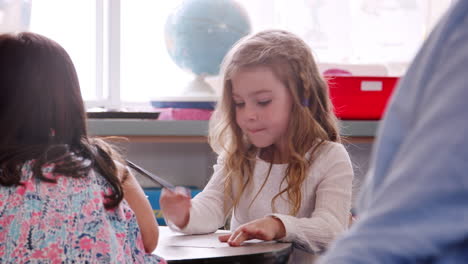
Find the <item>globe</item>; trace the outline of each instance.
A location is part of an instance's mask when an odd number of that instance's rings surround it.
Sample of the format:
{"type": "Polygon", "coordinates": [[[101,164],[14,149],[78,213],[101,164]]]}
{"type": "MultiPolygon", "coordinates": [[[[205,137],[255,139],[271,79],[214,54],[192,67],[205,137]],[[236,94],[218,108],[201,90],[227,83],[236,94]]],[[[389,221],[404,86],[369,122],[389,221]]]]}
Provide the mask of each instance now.
{"type": "Polygon", "coordinates": [[[171,13],[168,17],[165,26],[165,37],[167,50],[171,58],[179,67],[196,75],[195,79],[191,86],[204,86],[209,85],[204,82],[204,77],[218,75],[220,69],[220,65],[224,57],[231,47],[241,38],[251,32],[251,24],[246,10],[237,2],[233,0],[186,0],[171,13]]]}

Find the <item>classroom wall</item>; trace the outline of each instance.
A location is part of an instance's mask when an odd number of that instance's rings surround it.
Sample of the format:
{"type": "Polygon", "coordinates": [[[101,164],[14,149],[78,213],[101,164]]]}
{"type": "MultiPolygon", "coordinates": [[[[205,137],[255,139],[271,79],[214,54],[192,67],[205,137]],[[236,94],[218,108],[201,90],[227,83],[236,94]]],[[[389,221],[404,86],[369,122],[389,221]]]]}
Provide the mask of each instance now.
{"type": "MultiPolygon", "coordinates": [[[[166,179],[175,185],[191,186],[195,186],[199,188],[203,188],[209,179],[213,172],[212,168],[216,160],[216,155],[211,150],[208,144],[204,143],[130,143],[125,146],[127,153],[127,157],[148,170],[166,179]]],[[[143,177],[139,177],[140,183],[145,187],[157,186],[143,177]]]]}
{"type": "MultiPolygon", "coordinates": [[[[168,180],[175,185],[194,186],[198,188],[203,188],[211,176],[213,172],[212,168],[216,161],[216,155],[212,151],[208,144],[204,143],[126,143],[119,146],[125,150],[128,158],[152,172],[168,180]]],[[[354,194],[357,193],[362,182],[369,165],[369,157],[373,143],[346,143],[345,145],[350,155],[355,174],[354,194]]],[[[156,185],[144,177],[138,176],[140,183],[145,187],[156,187],[156,185]]],[[[356,195],[353,195],[354,202],[356,195]]]]}
{"type": "Polygon", "coordinates": [[[353,186],[353,206],[356,201],[357,195],[363,182],[365,178],[366,173],[369,167],[369,163],[372,149],[373,145],[372,143],[348,143],[344,145],[348,151],[350,155],[351,161],[352,162],[355,176],[353,186]]]}

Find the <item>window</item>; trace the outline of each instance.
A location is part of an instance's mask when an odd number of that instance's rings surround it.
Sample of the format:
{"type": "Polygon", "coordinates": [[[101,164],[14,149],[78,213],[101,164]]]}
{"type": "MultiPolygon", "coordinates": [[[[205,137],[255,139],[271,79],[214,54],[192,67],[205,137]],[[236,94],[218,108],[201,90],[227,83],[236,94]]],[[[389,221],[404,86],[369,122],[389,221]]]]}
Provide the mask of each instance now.
{"type": "Polygon", "coordinates": [[[98,74],[96,63],[96,45],[96,5],[94,1],[71,1],[49,0],[36,1],[32,4],[30,30],[46,36],[56,41],[65,48],[71,57],[74,63],[78,73],[83,96],[85,100],[97,100],[99,96],[96,90],[96,78],[98,74]]]}
{"type": "MultiPolygon", "coordinates": [[[[193,77],[191,73],[185,72],[176,66],[167,53],[163,30],[167,17],[183,0],[158,1],[150,0],[97,0],[89,1],[67,0],[42,0],[32,3],[30,30],[43,34],[57,41],[69,52],[76,66],[81,83],[83,96],[89,106],[119,107],[146,103],[150,100],[159,96],[177,95],[193,77]]],[[[270,28],[281,28],[289,30],[301,36],[311,47],[319,63],[347,64],[356,65],[364,64],[385,65],[393,75],[401,75],[435,22],[448,7],[453,0],[253,0],[239,0],[249,14],[254,31],[270,28]]],[[[212,83],[216,84],[216,78],[211,78],[212,83]]]]}

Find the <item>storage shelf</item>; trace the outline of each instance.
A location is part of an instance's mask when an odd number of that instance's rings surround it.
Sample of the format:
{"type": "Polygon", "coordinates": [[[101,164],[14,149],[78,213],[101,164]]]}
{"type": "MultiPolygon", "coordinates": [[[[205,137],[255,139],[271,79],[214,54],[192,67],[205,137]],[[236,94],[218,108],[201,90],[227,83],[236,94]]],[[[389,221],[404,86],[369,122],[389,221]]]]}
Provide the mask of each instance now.
{"type": "MultiPolygon", "coordinates": [[[[96,136],[117,136],[126,137],[132,142],[206,142],[206,138],[208,131],[208,121],[179,121],[130,119],[88,119],[88,134],[96,136]]],[[[343,120],[340,123],[341,135],[350,141],[357,142],[372,142],[376,132],[379,121],[343,120]]]]}

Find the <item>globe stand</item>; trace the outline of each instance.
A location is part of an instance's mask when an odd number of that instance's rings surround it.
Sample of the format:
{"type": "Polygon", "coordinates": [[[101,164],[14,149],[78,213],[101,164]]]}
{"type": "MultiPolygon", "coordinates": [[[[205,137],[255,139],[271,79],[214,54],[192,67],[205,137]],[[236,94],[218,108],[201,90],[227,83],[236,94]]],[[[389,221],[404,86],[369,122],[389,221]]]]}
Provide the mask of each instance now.
{"type": "Polygon", "coordinates": [[[202,75],[196,75],[195,79],[189,82],[185,88],[183,94],[184,92],[184,96],[197,97],[211,97],[215,98],[215,93],[213,87],[205,81],[205,77],[202,75]]]}
{"type": "Polygon", "coordinates": [[[151,105],[156,108],[177,108],[182,109],[186,108],[205,109],[211,110],[214,109],[217,99],[213,87],[205,81],[205,77],[202,75],[196,75],[195,79],[189,82],[185,87],[180,96],[172,96],[158,97],[151,101],[151,105]]]}

